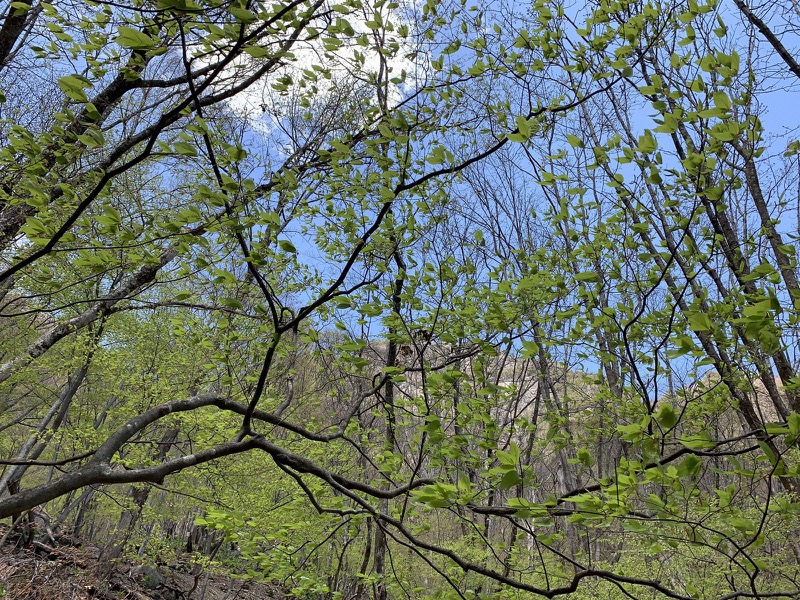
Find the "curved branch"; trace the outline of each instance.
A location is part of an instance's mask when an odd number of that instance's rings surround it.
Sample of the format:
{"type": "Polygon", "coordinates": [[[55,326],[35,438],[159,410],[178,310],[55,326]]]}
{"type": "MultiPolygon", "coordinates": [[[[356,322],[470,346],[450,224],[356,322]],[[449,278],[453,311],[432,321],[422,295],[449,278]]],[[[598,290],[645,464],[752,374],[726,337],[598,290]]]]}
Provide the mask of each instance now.
{"type": "Polygon", "coordinates": [[[174,248],[170,248],[161,254],[156,264],[150,264],[141,266],[122,284],[77,316],[58,324],[49,331],[41,336],[20,355],[0,366],[0,382],[7,380],[16,371],[23,368],[42,355],[60,340],[70,334],[80,330],[95,321],[117,303],[128,298],[147,284],[153,281],[160,270],[175,258],[178,254],[174,248]]]}
{"type": "Polygon", "coordinates": [[[757,28],[770,44],[792,73],[800,78],[800,65],[794,58],[787,49],[763,20],[753,13],[743,0],[734,0],[737,7],[750,23],[757,28]]]}

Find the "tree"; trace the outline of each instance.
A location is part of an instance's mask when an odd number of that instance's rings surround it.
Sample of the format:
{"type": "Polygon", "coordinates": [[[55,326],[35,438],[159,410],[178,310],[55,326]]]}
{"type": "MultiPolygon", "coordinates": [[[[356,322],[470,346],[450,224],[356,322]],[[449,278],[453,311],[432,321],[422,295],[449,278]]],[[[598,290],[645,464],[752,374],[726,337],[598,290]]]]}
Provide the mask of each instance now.
{"type": "Polygon", "coordinates": [[[428,2],[420,4],[303,1],[276,3],[159,0],[128,3],[10,3],[0,30],[3,147],[0,151],[0,271],[1,364],[5,470],[0,482],[0,516],[13,518],[48,502],[66,519],[102,509],[89,490],[107,484],[125,508],[102,525],[116,528],[106,554],[119,554],[149,511],[164,501],[149,486],[169,486],[188,510],[207,509],[199,521],[238,545],[252,569],[295,582],[298,594],[387,598],[407,593],[475,597],[590,595],[693,597],[797,595],[797,549],[781,543],[797,530],[799,399],[797,388],[796,139],[765,131],[764,107],[797,91],[791,19],[770,21],[746,4],[597,2],[580,9],[538,0],[530,6],[428,2]]]}

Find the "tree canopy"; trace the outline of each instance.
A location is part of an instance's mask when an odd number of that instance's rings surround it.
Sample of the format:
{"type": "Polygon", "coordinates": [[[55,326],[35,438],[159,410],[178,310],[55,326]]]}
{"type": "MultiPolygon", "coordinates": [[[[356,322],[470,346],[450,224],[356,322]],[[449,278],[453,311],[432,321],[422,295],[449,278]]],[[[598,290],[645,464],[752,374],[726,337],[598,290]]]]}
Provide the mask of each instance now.
{"type": "Polygon", "coordinates": [[[796,102],[800,88],[800,11],[794,1],[759,7],[740,0],[591,0],[583,5],[553,1],[219,0],[19,0],[3,4],[0,31],[0,514],[20,529],[30,511],[45,507],[58,528],[105,542],[104,557],[198,552],[242,575],[276,581],[300,598],[733,598],[796,597],[800,592],[800,328],[800,157],[796,102]]]}

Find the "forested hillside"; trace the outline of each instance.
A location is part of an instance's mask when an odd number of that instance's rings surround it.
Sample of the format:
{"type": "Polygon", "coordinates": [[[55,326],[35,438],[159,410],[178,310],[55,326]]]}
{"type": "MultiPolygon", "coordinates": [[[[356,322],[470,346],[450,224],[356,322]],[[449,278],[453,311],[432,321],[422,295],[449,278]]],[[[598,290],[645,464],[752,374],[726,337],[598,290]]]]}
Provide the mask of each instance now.
{"type": "MultiPolygon", "coordinates": [[[[182,565],[195,584],[170,588],[176,597],[202,598],[210,573],[238,576],[292,597],[323,600],[587,598],[796,598],[800,593],[800,303],[800,9],[794,0],[758,5],[746,0],[532,0],[278,0],[5,0],[0,7],[0,504],[2,553],[91,546],[97,569],[133,558],[147,568],[182,565]]],[[[11,579],[0,582],[0,596],[23,597],[11,579]]]]}

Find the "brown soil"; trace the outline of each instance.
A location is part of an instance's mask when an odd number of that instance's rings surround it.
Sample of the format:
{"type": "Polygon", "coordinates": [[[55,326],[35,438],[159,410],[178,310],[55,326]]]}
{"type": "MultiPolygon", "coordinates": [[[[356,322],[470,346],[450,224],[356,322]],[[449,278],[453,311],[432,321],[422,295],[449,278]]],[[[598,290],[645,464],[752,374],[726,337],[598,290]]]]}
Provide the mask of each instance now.
{"type": "Polygon", "coordinates": [[[205,570],[198,565],[184,564],[153,567],[128,562],[104,563],[97,559],[99,551],[95,548],[82,549],[71,546],[52,546],[35,541],[30,548],[21,550],[8,543],[0,549],[0,597],[4,600],[191,600],[284,600],[284,594],[277,586],[235,579],[205,570]]]}

